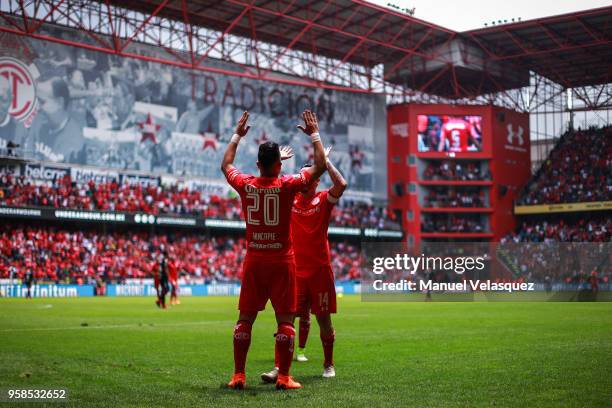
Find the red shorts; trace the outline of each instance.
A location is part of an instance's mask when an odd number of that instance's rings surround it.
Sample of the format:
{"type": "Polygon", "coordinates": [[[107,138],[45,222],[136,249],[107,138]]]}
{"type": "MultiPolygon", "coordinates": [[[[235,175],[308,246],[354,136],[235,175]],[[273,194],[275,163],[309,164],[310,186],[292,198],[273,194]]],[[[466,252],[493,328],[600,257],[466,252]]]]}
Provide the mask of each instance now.
{"type": "Polygon", "coordinates": [[[336,296],[333,272],[330,265],[312,268],[304,268],[299,270],[299,274],[297,278],[298,300],[298,313],[303,314],[307,313],[311,310],[315,315],[332,313],[336,313],[336,296]]]}
{"type": "Polygon", "coordinates": [[[295,271],[295,264],[294,260],[287,261],[285,260],[277,261],[264,258],[260,259],[247,257],[243,265],[243,272],[238,309],[243,312],[255,312],[264,310],[269,298],[276,313],[295,313],[297,305],[297,295],[295,271]]]}

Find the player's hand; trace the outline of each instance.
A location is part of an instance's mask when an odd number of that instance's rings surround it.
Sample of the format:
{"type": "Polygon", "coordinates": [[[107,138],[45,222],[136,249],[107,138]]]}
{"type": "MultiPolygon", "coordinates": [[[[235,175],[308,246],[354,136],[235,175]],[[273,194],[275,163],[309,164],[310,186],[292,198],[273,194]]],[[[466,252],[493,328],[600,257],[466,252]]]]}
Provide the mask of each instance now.
{"type": "Polygon", "coordinates": [[[319,127],[318,122],[316,116],[313,112],[309,110],[305,110],[302,115],[305,125],[299,125],[296,127],[309,136],[315,133],[319,133],[319,127]]]}
{"type": "Polygon", "coordinates": [[[329,155],[332,149],[332,146],[327,146],[329,147],[325,148],[325,156],[327,160],[329,157],[329,155]]]}
{"type": "Polygon", "coordinates": [[[294,156],[294,154],[293,149],[289,146],[283,146],[280,148],[281,160],[281,161],[289,159],[294,156]]]}
{"type": "Polygon", "coordinates": [[[248,132],[250,128],[250,125],[247,125],[248,119],[249,119],[249,115],[248,111],[245,111],[239,121],[236,127],[235,132],[237,134],[241,137],[244,137],[248,132]]]}

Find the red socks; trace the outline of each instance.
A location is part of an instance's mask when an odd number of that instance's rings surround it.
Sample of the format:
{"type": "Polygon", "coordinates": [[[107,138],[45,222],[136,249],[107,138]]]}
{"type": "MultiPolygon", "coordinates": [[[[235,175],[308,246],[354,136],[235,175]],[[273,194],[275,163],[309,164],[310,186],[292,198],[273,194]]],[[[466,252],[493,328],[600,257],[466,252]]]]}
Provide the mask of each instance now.
{"type": "Polygon", "coordinates": [[[299,322],[299,348],[305,348],[311,324],[310,315],[310,314],[300,316],[299,322]]]}
{"type": "Polygon", "coordinates": [[[278,356],[278,366],[280,375],[289,375],[289,372],[292,360],[294,349],[295,330],[292,324],[288,323],[280,323],[276,335],[275,352],[278,356]]]}
{"type": "MultiPolygon", "coordinates": [[[[275,343],[275,352],[274,367],[277,368],[279,367],[279,353],[275,343]]],[[[275,336],[276,338],[276,333],[275,336]]]]}
{"type": "Polygon", "coordinates": [[[245,373],[245,367],[247,355],[251,341],[251,335],[252,323],[242,320],[238,321],[234,329],[233,336],[234,357],[235,367],[234,373],[245,373]]]}
{"type": "Polygon", "coordinates": [[[324,367],[328,367],[333,365],[333,348],[335,337],[335,331],[329,336],[325,336],[322,334],[320,336],[323,348],[324,356],[324,367]]]}
{"type": "MultiPolygon", "coordinates": [[[[279,374],[288,375],[293,353],[293,345],[295,333],[295,330],[293,326],[287,323],[284,323],[280,325],[276,334],[275,355],[275,367],[279,368],[279,374]],[[285,359],[281,362],[281,356],[285,359]]],[[[333,359],[333,350],[335,338],[335,330],[330,336],[320,335],[324,354],[324,367],[328,367],[334,364],[333,359]]],[[[303,344],[302,342],[302,329],[302,319],[300,319],[300,348],[305,347],[305,339],[303,344]]],[[[308,328],[310,325],[310,321],[308,321],[308,328]]],[[[306,336],[308,332],[306,329],[306,336]]]]}

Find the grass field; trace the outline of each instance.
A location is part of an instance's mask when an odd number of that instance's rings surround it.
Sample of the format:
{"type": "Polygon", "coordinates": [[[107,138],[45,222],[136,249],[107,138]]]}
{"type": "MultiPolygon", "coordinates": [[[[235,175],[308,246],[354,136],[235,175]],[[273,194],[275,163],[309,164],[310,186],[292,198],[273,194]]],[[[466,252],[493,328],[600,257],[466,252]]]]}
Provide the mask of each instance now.
{"type": "Polygon", "coordinates": [[[129,406],[314,406],[472,407],[476,406],[607,407],[612,406],[612,303],[434,303],[362,303],[359,297],[347,296],[339,300],[339,314],[335,317],[337,377],[328,381],[320,377],[322,360],[318,329],[314,322],[308,347],[309,363],[294,363],[292,372],[305,387],[300,391],[279,392],[259,382],[259,373],[272,367],[274,318],[270,310],[262,313],[254,328],[247,368],[248,390],[232,391],[221,386],[229,379],[232,369],[231,333],[236,317],[236,298],[220,297],[183,298],[183,304],[166,311],[155,309],[152,298],[0,299],[0,388],[69,388],[70,405],[129,406]]]}

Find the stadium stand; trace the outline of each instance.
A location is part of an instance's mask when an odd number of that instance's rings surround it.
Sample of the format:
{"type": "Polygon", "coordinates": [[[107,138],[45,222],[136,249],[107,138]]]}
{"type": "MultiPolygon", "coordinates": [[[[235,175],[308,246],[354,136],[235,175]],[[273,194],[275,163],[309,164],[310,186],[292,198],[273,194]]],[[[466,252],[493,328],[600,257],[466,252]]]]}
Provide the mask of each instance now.
{"type": "Polygon", "coordinates": [[[480,208],[485,207],[484,198],[484,190],[476,188],[478,189],[457,190],[439,189],[430,189],[425,199],[425,207],[434,208],[480,208]]]}
{"type": "MultiPolygon", "coordinates": [[[[162,186],[121,185],[116,182],[96,183],[92,181],[85,183],[74,183],[68,175],[59,180],[39,182],[20,176],[5,173],[0,175],[0,205],[24,207],[47,207],[63,209],[133,212],[145,212],[151,214],[170,214],[199,216],[210,218],[233,220],[243,219],[239,198],[227,198],[214,195],[208,196],[186,188],[180,188],[176,185],[162,186]]],[[[396,215],[384,208],[347,200],[343,200],[334,209],[332,216],[332,225],[351,227],[400,229],[396,215]]]]}
{"type": "Polygon", "coordinates": [[[443,160],[441,161],[431,161],[424,170],[422,177],[425,180],[442,180],[465,181],[490,180],[490,174],[488,170],[482,172],[479,163],[469,162],[463,163],[456,161],[443,160]]]}
{"type": "Polygon", "coordinates": [[[447,232],[478,233],[486,231],[479,215],[458,215],[436,214],[431,214],[425,218],[422,227],[422,232],[447,232]]]}
{"type": "Polygon", "coordinates": [[[522,205],[550,204],[601,201],[612,200],[612,127],[608,126],[604,128],[593,128],[565,133],[551,152],[548,158],[526,187],[523,194],[518,203],[522,205]]]}
{"type": "Polygon", "coordinates": [[[612,216],[604,214],[600,215],[592,214],[588,216],[581,215],[572,217],[568,216],[542,217],[537,217],[536,219],[524,220],[516,232],[507,236],[501,241],[502,243],[511,242],[609,242],[612,237],[612,216]]]}
{"type": "MultiPolygon", "coordinates": [[[[575,212],[539,213],[519,216],[516,230],[501,239],[501,244],[510,250],[509,264],[515,265],[517,276],[524,280],[550,285],[557,283],[578,284],[580,288],[590,288],[594,282],[607,283],[612,276],[608,255],[598,253],[607,250],[606,246],[587,244],[592,243],[609,243],[612,238],[612,211],[587,211],[575,212]],[[584,261],[590,257],[609,261],[584,267],[590,263],[584,261]],[[528,243],[543,243],[535,245],[528,243]]],[[[557,143],[541,167],[526,186],[517,202],[518,206],[546,204],[581,203],[612,200],[612,127],[604,127],[566,132],[557,143]]]]}
{"type": "MultiPolygon", "coordinates": [[[[61,283],[92,283],[98,280],[106,282],[119,282],[131,278],[150,278],[152,268],[162,248],[167,249],[171,258],[176,262],[180,275],[187,279],[202,278],[207,281],[234,282],[238,280],[246,250],[244,239],[226,235],[212,237],[190,233],[106,232],[78,229],[70,230],[47,226],[4,225],[0,230],[0,279],[11,279],[11,271],[15,272],[14,279],[21,279],[26,271],[31,267],[37,280],[61,283]]],[[[330,249],[337,280],[357,279],[360,275],[359,265],[361,260],[358,246],[345,242],[332,242],[330,249]]]]}

